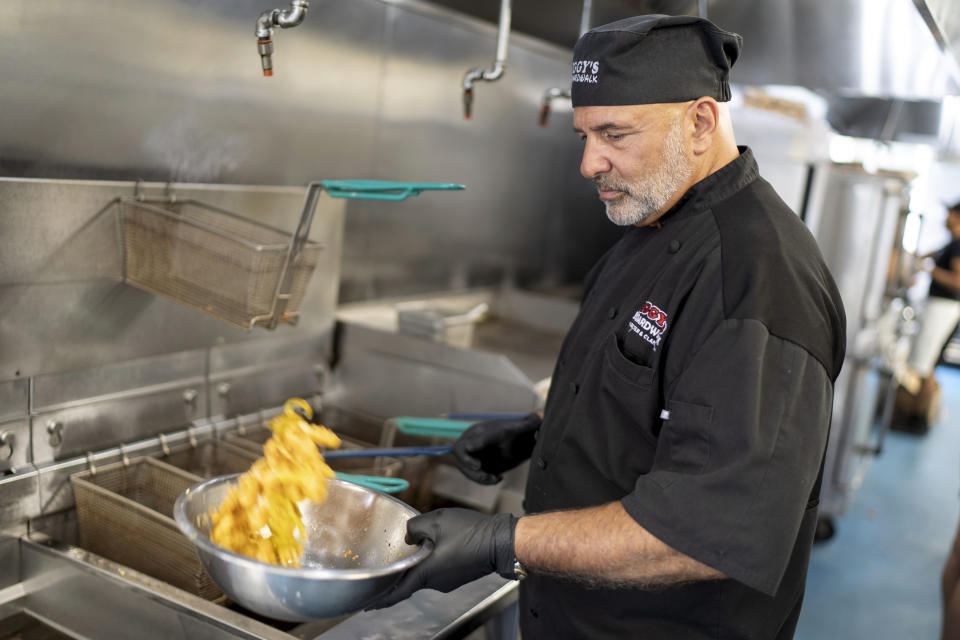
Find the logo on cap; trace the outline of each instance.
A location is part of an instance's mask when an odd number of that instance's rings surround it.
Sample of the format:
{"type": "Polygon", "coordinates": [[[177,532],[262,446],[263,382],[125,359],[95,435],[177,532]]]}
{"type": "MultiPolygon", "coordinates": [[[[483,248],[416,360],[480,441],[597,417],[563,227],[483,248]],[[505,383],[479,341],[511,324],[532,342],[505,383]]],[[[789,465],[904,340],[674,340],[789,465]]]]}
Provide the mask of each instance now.
{"type": "Polygon", "coordinates": [[[572,66],[573,73],[572,76],[572,82],[591,83],[593,84],[598,83],[598,75],[600,66],[599,61],[583,60],[574,60],[572,66]]]}

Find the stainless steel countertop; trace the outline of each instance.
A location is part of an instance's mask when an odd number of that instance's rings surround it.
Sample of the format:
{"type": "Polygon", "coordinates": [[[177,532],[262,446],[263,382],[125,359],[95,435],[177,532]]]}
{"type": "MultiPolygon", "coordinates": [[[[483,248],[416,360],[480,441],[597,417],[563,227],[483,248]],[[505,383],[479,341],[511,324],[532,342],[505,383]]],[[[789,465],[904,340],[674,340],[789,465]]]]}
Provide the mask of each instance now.
{"type": "Polygon", "coordinates": [[[405,601],[386,609],[353,614],[341,620],[323,620],[281,629],[183,591],[78,548],[40,537],[35,539],[0,536],[0,557],[19,581],[3,581],[0,590],[0,619],[7,619],[24,612],[53,627],[81,637],[142,640],[203,637],[209,640],[245,639],[286,640],[297,638],[308,640],[405,640],[462,637],[517,601],[517,583],[492,574],[446,594],[422,590],[405,601]]]}

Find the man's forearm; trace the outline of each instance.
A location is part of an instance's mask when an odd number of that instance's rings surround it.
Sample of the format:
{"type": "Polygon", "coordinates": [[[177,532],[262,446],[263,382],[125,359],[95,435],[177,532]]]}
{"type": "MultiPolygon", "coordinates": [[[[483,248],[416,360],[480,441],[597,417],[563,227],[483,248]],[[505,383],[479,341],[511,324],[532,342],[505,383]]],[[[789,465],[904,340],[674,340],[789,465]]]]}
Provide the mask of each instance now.
{"type": "Polygon", "coordinates": [[[944,269],[940,267],[934,267],[930,272],[932,279],[940,285],[955,291],[960,291],[960,272],[956,272],[950,269],[944,269]]]}
{"type": "Polygon", "coordinates": [[[673,549],[645,530],[627,513],[618,501],[597,507],[524,516],[518,521],[515,534],[516,559],[528,570],[566,576],[596,585],[613,586],[663,586],[695,581],[725,578],[723,574],[673,549]]]}

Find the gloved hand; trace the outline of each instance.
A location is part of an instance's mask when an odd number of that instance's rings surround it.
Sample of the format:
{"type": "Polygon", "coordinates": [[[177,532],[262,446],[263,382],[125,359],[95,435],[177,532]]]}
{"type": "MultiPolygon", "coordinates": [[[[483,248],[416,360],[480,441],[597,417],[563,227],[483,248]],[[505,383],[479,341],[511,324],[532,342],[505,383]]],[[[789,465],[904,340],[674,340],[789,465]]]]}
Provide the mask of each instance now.
{"type": "Polygon", "coordinates": [[[481,484],[494,484],[502,480],[502,473],[515,467],[530,457],[535,445],[537,432],[541,424],[541,417],[536,413],[531,413],[520,419],[498,419],[479,422],[467,428],[453,445],[453,453],[457,466],[465,476],[481,484]]]}
{"type": "Polygon", "coordinates": [[[367,608],[372,609],[386,608],[409,597],[414,592],[424,588],[434,589],[445,593],[494,571],[506,578],[514,578],[514,532],[518,518],[510,514],[488,515],[466,509],[451,508],[436,510],[410,519],[407,524],[406,543],[417,544],[425,540],[432,540],[435,549],[428,557],[406,572],[394,588],[367,608]]]}

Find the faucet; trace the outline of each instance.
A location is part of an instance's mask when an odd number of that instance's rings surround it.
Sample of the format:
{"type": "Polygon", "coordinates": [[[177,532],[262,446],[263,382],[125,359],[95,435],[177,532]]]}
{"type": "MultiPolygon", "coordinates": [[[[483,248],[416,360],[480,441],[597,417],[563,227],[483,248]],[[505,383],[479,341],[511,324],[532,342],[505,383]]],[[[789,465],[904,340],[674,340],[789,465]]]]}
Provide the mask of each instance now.
{"type": "MultiPolygon", "coordinates": [[[[552,102],[556,99],[571,99],[571,94],[570,90],[565,88],[554,87],[545,90],[542,98],[538,121],[540,125],[544,127],[547,125],[552,102]]],[[[581,36],[588,31],[591,19],[592,5],[592,0],[584,0],[581,13],[581,19],[579,31],[579,35],[581,36]]]]}
{"type": "Polygon", "coordinates": [[[291,0],[291,7],[285,10],[277,9],[265,11],[258,17],[255,32],[264,76],[273,76],[272,61],[273,48],[272,37],[274,27],[289,28],[299,25],[303,20],[309,6],[309,0],[291,0]]]}
{"type": "Polygon", "coordinates": [[[555,99],[571,99],[571,94],[569,89],[555,87],[545,90],[543,95],[538,119],[540,126],[547,127],[552,101],[555,99]]]}
{"type": "Polygon", "coordinates": [[[467,71],[464,76],[463,83],[463,99],[465,119],[470,119],[472,115],[473,93],[473,84],[478,81],[486,81],[490,82],[498,80],[503,75],[506,64],[511,17],[511,0],[501,0],[497,44],[496,57],[492,67],[486,69],[482,68],[474,68],[467,71]]]}

